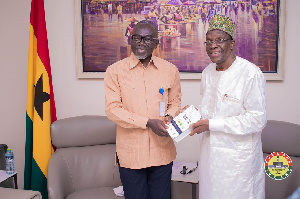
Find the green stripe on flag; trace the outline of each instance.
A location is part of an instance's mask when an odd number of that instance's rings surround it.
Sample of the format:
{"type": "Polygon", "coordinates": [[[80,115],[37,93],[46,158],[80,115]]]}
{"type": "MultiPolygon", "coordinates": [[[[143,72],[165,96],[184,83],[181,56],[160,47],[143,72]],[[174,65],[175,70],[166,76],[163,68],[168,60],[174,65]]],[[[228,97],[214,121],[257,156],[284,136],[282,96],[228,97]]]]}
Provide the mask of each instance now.
{"type": "Polygon", "coordinates": [[[42,172],[34,159],[32,155],[32,151],[33,129],[33,123],[30,117],[29,117],[26,112],[26,135],[25,156],[25,161],[24,182],[24,189],[27,190],[32,190],[41,192],[42,196],[43,199],[48,199],[47,186],[47,179],[42,172]]]}
{"type": "Polygon", "coordinates": [[[42,196],[42,199],[48,199],[47,184],[47,179],[42,172],[34,159],[33,157],[32,159],[32,173],[31,186],[31,190],[37,191],[41,192],[42,196]]]}
{"type": "Polygon", "coordinates": [[[25,154],[25,161],[24,180],[24,189],[27,190],[31,190],[31,183],[32,169],[31,171],[32,165],[32,160],[33,156],[32,155],[33,137],[33,123],[31,119],[26,112],[26,135],[25,154]]]}

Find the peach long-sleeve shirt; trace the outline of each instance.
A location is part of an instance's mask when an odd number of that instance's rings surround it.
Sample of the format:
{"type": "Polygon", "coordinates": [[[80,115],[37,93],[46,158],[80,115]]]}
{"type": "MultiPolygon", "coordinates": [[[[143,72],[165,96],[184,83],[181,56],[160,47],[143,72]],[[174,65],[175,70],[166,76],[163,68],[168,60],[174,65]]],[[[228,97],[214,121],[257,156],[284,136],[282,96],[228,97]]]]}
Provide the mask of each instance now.
{"type": "Polygon", "coordinates": [[[176,149],[173,141],[171,137],[162,137],[155,134],[151,129],[146,127],[148,119],[162,119],[159,115],[159,109],[160,101],[165,101],[165,114],[175,115],[175,113],[181,109],[181,89],[179,72],[176,66],[167,61],[154,56],[146,68],[132,52],[131,56],[124,59],[108,67],[106,71],[104,80],[105,86],[105,95],[106,113],[108,118],[117,124],[117,129],[116,148],[120,166],[133,169],[137,169],[168,164],[176,158],[176,149]],[[162,96],[159,92],[160,87],[164,89],[164,93],[162,96]]]}

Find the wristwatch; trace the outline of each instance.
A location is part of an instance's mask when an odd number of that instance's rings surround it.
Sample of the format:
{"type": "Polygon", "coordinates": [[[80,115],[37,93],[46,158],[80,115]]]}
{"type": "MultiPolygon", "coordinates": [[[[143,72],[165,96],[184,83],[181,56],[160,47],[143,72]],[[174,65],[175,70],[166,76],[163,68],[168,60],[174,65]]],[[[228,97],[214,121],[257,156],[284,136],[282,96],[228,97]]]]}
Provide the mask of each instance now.
{"type": "Polygon", "coordinates": [[[165,117],[170,117],[172,120],[173,118],[174,117],[169,114],[166,114],[165,117]]]}

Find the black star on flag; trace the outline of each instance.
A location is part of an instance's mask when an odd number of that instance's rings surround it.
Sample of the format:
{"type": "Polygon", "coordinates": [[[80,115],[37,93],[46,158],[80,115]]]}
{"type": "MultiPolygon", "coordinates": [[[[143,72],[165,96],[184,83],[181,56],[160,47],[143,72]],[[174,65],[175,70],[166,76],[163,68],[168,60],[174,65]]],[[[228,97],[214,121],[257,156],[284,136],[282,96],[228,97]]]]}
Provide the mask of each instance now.
{"type": "Polygon", "coordinates": [[[43,122],[43,103],[48,101],[50,99],[50,95],[47,93],[43,91],[43,73],[38,80],[35,86],[35,98],[34,105],[35,109],[40,117],[43,122]]]}

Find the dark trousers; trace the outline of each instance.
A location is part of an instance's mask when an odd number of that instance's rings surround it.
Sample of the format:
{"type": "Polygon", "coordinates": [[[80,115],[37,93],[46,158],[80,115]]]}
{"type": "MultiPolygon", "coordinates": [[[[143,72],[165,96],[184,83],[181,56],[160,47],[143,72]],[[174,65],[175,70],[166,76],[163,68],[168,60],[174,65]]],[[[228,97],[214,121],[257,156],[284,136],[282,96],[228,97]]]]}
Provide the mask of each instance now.
{"type": "Polygon", "coordinates": [[[124,193],[125,199],[171,199],[171,182],[172,168],[173,162],[169,163],[171,164],[160,166],[156,166],[147,168],[139,169],[130,169],[122,167],[119,167],[120,175],[123,186],[124,193]]]}

